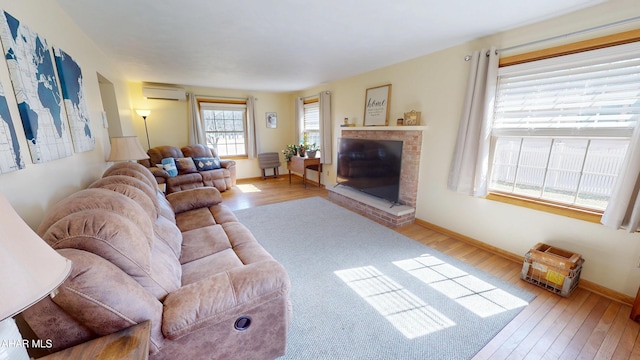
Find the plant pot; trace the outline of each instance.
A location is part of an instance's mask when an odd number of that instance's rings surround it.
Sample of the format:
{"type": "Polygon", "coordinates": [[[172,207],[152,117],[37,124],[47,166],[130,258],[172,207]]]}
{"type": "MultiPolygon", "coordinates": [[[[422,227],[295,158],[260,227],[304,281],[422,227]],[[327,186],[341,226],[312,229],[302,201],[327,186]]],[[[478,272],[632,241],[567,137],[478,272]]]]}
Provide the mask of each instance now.
{"type": "Polygon", "coordinates": [[[313,151],[309,150],[311,151],[307,151],[308,158],[316,158],[317,154],[317,151],[313,151]]]}

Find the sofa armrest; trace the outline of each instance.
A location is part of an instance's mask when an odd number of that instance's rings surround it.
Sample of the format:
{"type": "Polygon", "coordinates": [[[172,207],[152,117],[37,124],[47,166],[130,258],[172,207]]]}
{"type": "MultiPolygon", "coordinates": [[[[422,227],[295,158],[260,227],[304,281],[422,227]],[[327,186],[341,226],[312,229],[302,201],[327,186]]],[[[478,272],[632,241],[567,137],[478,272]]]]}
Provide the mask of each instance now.
{"type": "Polygon", "coordinates": [[[162,331],[165,337],[174,340],[200,329],[208,327],[230,319],[233,321],[250,310],[277,298],[288,294],[290,283],[288,276],[283,266],[274,260],[253,263],[211,276],[183,287],[169,294],[164,301],[162,331]]]}
{"type": "Polygon", "coordinates": [[[221,160],[220,163],[221,168],[223,168],[227,169],[231,167],[236,165],[236,162],[233,160],[221,160]]]}
{"type": "Polygon", "coordinates": [[[156,167],[158,166],[153,166],[148,168],[154,176],[155,177],[158,179],[159,178],[165,179],[165,181],[170,177],[166,170],[156,167]]]}
{"type": "Polygon", "coordinates": [[[213,206],[222,203],[222,197],[219,191],[213,187],[201,187],[172,193],[166,196],[167,199],[172,206],[176,214],[200,208],[213,206]]]}

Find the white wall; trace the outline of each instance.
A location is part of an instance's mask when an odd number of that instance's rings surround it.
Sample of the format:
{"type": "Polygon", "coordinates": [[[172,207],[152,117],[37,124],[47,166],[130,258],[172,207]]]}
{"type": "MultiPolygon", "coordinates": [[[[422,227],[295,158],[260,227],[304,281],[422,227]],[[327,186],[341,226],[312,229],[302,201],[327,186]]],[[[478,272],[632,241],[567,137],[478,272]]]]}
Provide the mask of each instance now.
{"type": "Polygon", "coordinates": [[[106,61],[104,55],[74,24],[53,0],[0,0],[0,7],[9,13],[48,41],[48,45],[59,47],[72,56],[81,67],[85,83],[85,88],[91,120],[91,128],[96,138],[96,150],[74,154],[70,157],[41,164],[32,164],[7,67],[5,61],[0,61],[0,82],[3,86],[24,157],[26,168],[18,171],[0,175],[0,190],[8,199],[29,225],[35,228],[39,223],[46,209],[67,195],[85,187],[100,176],[107,165],[105,160],[109,150],[108,132],[102,126],[100,115],[102,108],[98,82],[96,73],[99,72],[114,83],[121,111],[121,119],[126,129],[131,127],[127,124],[129,108],[127,90],[122,77],[111,64],[106,61]]]}
{"type": "MultiPolygon", "coordinates": [[[[189,92],[204,96],[218,97],[247,98],[251,96],[257,97],[256,108],[256,129],[258,141],[258,152],[280,152],[289,143],[294,142],[295,136],[293,114],[293,99],[289,93],[267,92],[261,92],[182,86],[189,92]],[[266,128],[266,112],[277,112],[277,129],[266,128]]],[[[142,96],[142,82],[129,82],[129,88],[132,100],[132,110],[142,108],[151,110],[151,114],[147,119],[147,124],[151,147],[166,145],[175,146],[179,148],[189,144],[188,133],[188,101],[180,101],[147,99],[142,96]]],[[[256,159],[236,159],[237,165],[237,177],[241,179],[262,176],[256,159]]],[[[134,113],[134,131],[141,141],[143,148],[147,149],[146,135],[143,120],[134,113]]],[[[286,169],[283,156],[281,155],[282,164],[281,173],[286,169]]]]}
{"type": "MultiPolygon", "coordinates": [[[[362,124],[366,88],[391,83],[392,87],[390,114],[391,125],[405,112],[413,109],[421,112],[427,127],[423,134],[422,158],[420,168],[417,214],[418,218],[479,240],[513,253],[523,255],[537,242],[544,242],[582,254],[586,258],[582,278],[634,297],[640,283],[640,270],[636,267],[640,258],[640,234],[631,234],[621,231],[608,229],[601,225],[493,201],[456,194],[447,190],[447,178],[456,137],[468,70],[464,57],[474,50],[493,45],[502,48],[560,35],[640,15],[640,7],[635,0],[611,0],[605,4],[547,21],[508,31],[412,60],[301,92],[300,96],[307,96],[322,90],[329,90],[332,94],[332,116],[335,126],[334,137],[338,139],[340,131],[339,124],[345,116],[356,120],[357,124],[362,124]]],[[[538,46],[547,47],[628,30],[630,25],[601,31],[538,46]]],[[[335,183],[335,160],[334,165],[325,167],[323,175],[325,184],[335,183]]],[[[537,49],[531,47],[502,55],[510,55],[537,49]]]]}

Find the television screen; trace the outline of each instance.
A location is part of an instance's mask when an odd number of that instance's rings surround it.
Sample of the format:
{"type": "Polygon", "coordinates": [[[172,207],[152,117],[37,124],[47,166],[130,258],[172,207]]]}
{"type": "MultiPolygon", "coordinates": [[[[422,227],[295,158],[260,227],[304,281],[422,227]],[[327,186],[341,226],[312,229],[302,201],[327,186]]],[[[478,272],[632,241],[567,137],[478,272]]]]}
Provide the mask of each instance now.
{"type": "Polygon", "coordinates": [[[339,146],[337,168],[337,183],[356,189],[371,195],[385,199],[394,204],[398,203],[403,142],[395,140],[380,140],[345,138],[339,138],[339,146]]]}

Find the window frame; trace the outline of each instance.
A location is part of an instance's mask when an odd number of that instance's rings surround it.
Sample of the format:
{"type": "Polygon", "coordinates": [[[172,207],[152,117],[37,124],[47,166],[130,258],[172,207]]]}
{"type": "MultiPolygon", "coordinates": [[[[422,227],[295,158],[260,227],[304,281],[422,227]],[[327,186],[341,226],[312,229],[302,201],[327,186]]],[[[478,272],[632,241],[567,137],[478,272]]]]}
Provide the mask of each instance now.
{"type": "MultiPolygon", "coordinates": [[[[636,42],[640,42],[640,29],[638,29],[577,42],[525,53],[501,58],[499,61],[499,67],[503,67],[567,55],[636,42]]],[[[595,210],[574,205],[569,205],[543,199],[534,198],[513,194],[496,191],[489,191],[489,193],[485,198],[491,200],[547,212],[573,218],[596,223],[600,223],[602,215],[604,211],[599,210],[595,210]]],[[[493,157],[495,144],[495,140],[492,136],[491,151],[491,164],[493,161],[493,157]]],[[[488,173],[491,174],[491,165],[488,173]]]]}
{"type": "MultiPolygon", "coordinates": [[[[212,131],[207,131],[205,121],[203,115],[203,110],[243,110],[243,130],[242,132],[245,140],[244,147],[244,154],[226,155],[220,155],[220,158],[229,159],[248,159],[248,127],[247,100],[222,99],[210,98],[198,98],[197,100],[199,115],[201,116],[205,135],[208,133],[212,133],[212,131]]],[[[227,131],[230,133],[239,133],[239,131],[227,131]]],[[[207,144],[207,146],[215,146],[212,144],[207,144]]],[[[216,149],[219,155],[219,149],[216,149]]],[[[220,132],[225,134],[225,131],[220,132]]]]}

